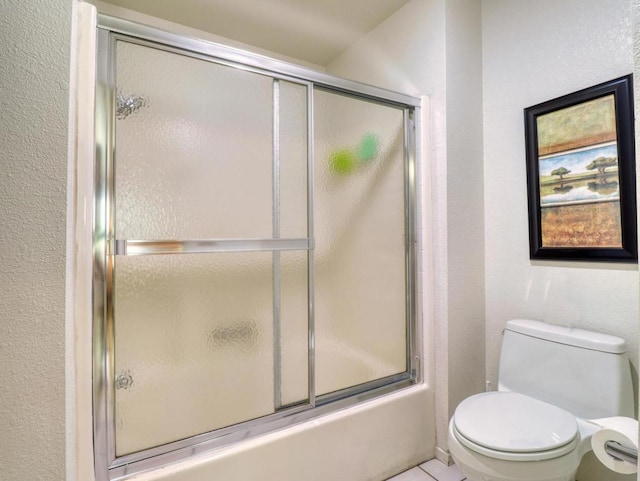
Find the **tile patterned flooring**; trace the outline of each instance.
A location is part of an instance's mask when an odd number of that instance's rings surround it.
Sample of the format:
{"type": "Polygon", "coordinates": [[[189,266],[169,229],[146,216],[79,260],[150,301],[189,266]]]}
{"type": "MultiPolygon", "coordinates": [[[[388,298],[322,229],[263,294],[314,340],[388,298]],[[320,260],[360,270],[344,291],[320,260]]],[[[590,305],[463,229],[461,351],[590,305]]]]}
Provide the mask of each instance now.
{"type": "Polygon", "coordinates": [[[393,477],[386,481],[462,481],[466,479],[455,465],[447,466],[436,459],[431,460],[411,469],[393,477]]]}

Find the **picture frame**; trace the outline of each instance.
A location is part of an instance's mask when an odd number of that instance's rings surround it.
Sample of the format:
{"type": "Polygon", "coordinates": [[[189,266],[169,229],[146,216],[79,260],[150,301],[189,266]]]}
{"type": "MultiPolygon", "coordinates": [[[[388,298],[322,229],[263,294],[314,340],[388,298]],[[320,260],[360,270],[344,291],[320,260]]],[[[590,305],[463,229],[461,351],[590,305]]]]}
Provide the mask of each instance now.
{"type": "Polygon", "coordinates": [[[634,126],[632,74],[529,107],[524,109],[529,222],[530,259],[619,262],[637,262],[636,198],[634,126]]]}

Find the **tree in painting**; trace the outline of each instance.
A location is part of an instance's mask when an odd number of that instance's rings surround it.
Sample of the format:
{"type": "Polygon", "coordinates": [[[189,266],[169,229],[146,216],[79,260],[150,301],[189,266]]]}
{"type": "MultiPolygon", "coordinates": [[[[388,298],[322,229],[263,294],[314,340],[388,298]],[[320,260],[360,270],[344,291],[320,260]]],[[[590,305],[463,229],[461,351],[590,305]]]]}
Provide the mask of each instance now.
{"type": "Polygon", "coordinates": [[[597,169],[600,174],[604,174],[606,168],[618,165],[617,164],[617,157],[599,157],[594,160],[586,166],[586,170],[592,170],[597,169]]]}
{"type": "Polygon", "coordinates": [[[556,175],[560,177],[560,180],[562,180],[564,175],[565,175],[571,172],[572,171],[564,167],[559,167],[561,168],[556,169],[551,172],[551,175],[556,175]]]}

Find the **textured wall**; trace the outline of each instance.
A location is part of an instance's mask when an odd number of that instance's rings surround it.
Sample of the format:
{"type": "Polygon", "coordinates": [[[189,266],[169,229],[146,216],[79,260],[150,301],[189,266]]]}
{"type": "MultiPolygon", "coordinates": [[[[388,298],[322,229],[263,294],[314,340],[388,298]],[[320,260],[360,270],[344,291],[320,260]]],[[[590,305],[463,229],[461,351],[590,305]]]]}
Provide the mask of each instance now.
{"type": "MultiPolygon", "coordinates": [[[[492,382],[496,380],[502,329],[507,320],[519,317],[537,319],[619,335],[627,340],[632,361],[637,368],[638,350],[638,274],[636,265],[624,266],[609,264],[541,262],[529,261],[523,108],[632,72],[633,59],[630,0],[540,0],[536,2],[514,2],[506,0],[483,0],[484,136],[486,254],[487,373],[492,382]]],[[[594,479],[612,479],[606,472],[599,478],[594,479]]]]}
{"type": "Polygon", "coordinates": [[[583,88],[629,73],[633,70],[633,53],[631,39],[630,1],[626,0],[604,2],[569,0],[543,2],[544,6],[498,0],[486,0],[483,5],[486,230],[488,373],[495,381],[502,327],[509,318],[526,317],[603,331],[624,337],[630,345],[631,356],[637,367],[638,309],[638,281],[637,266],[579,263],[531,262],[528,257],[528,237],[523,108],[583,88]]]}
{"type": "Polygon", "coordinates": [[[474,0],[446,0],[446,74],[447,96],[447,202],[448,260],[448,295],[449,417],[453,415],[455,408],[463,399],[485,389],[485,347],[484,343],[485,329],[483,313],[485,309],[484,222],[483,200],[484,195],[482,151],[482,56],[481,3],[474,0]]]}
{"type": "Polygon", "coordinates": [[[7,481],[30,479],[59,481],[65,477],[64,359],[65,319],[65,251],[68,90],[72,0],[4,0],[0,5],[0,112],[0,157],[2,176],[0,195],[0,380],[2,387],[0,402],[0,479],[7,481]]]}

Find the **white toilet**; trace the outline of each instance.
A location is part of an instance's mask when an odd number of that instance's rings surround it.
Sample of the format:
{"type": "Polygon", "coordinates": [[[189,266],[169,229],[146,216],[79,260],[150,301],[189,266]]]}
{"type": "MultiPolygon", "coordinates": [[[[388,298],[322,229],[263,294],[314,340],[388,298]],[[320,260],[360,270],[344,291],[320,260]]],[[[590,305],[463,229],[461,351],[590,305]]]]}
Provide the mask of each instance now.
{"type": "Polygon", "coordinates": [[[625,341],[618,337],[527,320],[512,320],[505,327],[500,361],[498,391],[473,395],[459,404],[449,424],[448,442],[451,456],[469,481],[573,481],[582,456],[591,449],[591,435],[601,427],[589,420],[615,416],[634,417],[634,400],[630,368],[625,341]]]}

